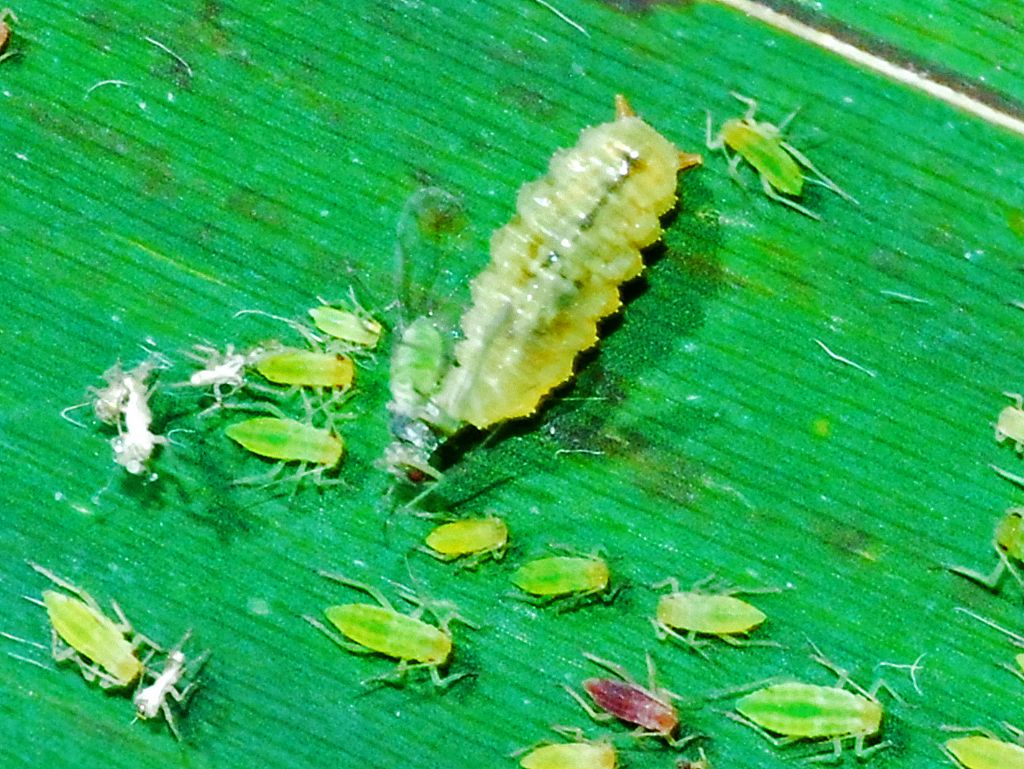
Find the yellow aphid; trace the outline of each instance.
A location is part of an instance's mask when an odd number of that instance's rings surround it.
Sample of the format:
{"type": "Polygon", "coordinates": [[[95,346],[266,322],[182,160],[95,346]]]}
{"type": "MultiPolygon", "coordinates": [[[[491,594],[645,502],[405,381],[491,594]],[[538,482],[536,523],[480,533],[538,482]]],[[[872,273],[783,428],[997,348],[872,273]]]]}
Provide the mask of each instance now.
{"type": "Polygon", "coordinates": [[[995,735],[983,729],[964,729],[957,727],[942,727],[947,730],[977,732],[968,736],[950,739],[943,744],[943,751],[959,765],[967,769],[1024,769],[1024,747],[1019,743],[1024,733],[1009,724],[1003,724],[1019,742],[1009,742],[998,739],[995,735]]]}
{"type": "Polygon", "coordinates": [[[614,769],[617,765],[617,754],[613,745],[607,741],[576,741],[578,742],[560,743],[541,746],[531,751],[520,760],[520,766],[524,769],[614,769]]]}
{"type": "Polygon", "coordinates": [[[521,187],[514,218],[491,236],[491,263],[471,282],[472,305],[462,318],[463,339],[455,348],[456,365],[449,371],[434,401],[445,415],[480,428],[533,413],[543,396],[572,375],[575,356],[597,342],[597,322],[620,307],[619,286],[642,272],[641,250],[659,239],[662,232],[658,218],[675,204],[677,171],[699,163],[699,156],[681,155],[674,145],[632,112],[623,98],[618,96],[616,120],[583,130],[576,147],[554,153],[547,176],[521,187]]]}
{"type": "Polygon", "coordinates": [[[478,558],[489,556],[499,559],[504,555],[508,541],[508,529],[504,521],[496,516],[476,519],[466,519],[443,524],[432,530],[425,539],[426,551],[441,560],[451,561],[466,556],[474,556],[478,558]]]}
{"type": "Polygon", "coordinates": [[[137,648],[142,645],[153,646],[145,637],[135,633],[117,605],[113,603],[117,621],[106,616],[98,604],[89,594],[41,566],[30,562],[30,566],[66,592],[47,590],[42,593],[42,604],[46,609],[54,632],[53,655],[56,661],[70,660],[77,664],[86,680],[97,680],[103,688],[120,688],[129,686],[139,679],[144,669],[143,661],[137,656],[137,648]]]}
{"type": "Polygon", "coordinates": [[[333,338],[370,349],[374,348],[378,342],[382,332],[382,327],[379,322],[363,314],[328,306],[318,306],[307,311],[317,329],[333,338]]]}

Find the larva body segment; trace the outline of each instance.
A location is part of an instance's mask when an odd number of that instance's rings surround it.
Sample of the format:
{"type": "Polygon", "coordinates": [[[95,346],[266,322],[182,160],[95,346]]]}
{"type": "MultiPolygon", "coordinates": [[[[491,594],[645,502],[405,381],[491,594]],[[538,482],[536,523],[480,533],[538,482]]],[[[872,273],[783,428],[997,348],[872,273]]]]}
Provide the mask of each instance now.
{"type": "Polygon", "coordinates": [[[533,413],[544,395],[571,376],[576,355],[597,342],[597,322],[620,307],[619,286],[643,271],[640,250],[656,241],[662,233],[658,217],[673,207],[681,153],[672,144],[639,117],[624,115],[613,121],[583,130],[576,147],[555,153],[546,176],[521,188],[515,217],[491,237],[491,262],[471,284],[473,304],[462,318],[463,339],[455,348],[456,365],[449,372],[435,401],[445,414],[480,428],[533,413]]]}

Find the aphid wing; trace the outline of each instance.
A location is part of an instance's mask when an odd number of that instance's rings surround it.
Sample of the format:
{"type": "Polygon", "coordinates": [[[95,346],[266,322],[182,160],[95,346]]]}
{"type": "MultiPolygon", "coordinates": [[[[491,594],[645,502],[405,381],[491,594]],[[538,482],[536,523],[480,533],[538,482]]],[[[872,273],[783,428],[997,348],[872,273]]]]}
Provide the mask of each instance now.
{"type": "Polygon", "coordinates": [[[471,283],[473,304],[462,319],[464,338],[456,348],[457,365],[448,375],[437,398],[438,406],[456,418],[480,427],[532,413],[543,395],[571,376],[575,355],[597,342],[596,322],[619,307],[619,284],[638,275],[643,267],[640,251],[662,234],[658,218],[674,204],[678,149],[639,118],[627,117],[584,130],[575,149],[555,153],[547,176],[521,188],[515,218],[492,236],[490,265],[471,283]]]}

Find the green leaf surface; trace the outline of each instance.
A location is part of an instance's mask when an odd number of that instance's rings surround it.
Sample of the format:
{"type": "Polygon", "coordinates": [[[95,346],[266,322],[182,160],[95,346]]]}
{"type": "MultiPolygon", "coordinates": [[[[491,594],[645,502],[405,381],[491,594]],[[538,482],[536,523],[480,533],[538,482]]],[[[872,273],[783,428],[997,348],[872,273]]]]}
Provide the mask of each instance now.
{"type": "MultiPolygon", "coordinates": [[[[4,650],[56,667],[56,673],[0,655],[0,752],[13,767],[424,767],[516,766],[509,752],[551,736],[551,723],[618,735],[630,769],[674,766],[675,756],[649,740],[631,744],[622,725],[595,726],[562,689],[598,672],[581,652],[615,660],[642,676],[645,650],[654,654],[661,684],[686,697],[685,729],[705,734],[712,767],[784,767],[822,746],[775,747],[723,715],[732,699],[702,700],[720,690],[777,675],[827,685],[834,678],[810,659],[809,639],[865,687],[882,673],[904,701],[884,697],[888,748],[869,760],[872,767],[936,767],[945,724],[995,726],[1016,719],[1023,684],[998,666],[1014,657],[1009,639],[953,610],[960,605],[1022,632],[1021,594],[1009,578],[997,595],[942,569],[949,562],[989,571],[993,524],[1023,493],[988,467],[1024,474],[1013,447],[994,443],[992,424],[1020,383],[1021,239],[1024,228],[1022,139],[719,5],[557,0],[558,14],[536,1],[384,0],[338,4],[23,1],[0,74],[0,233],[6,256],[0,418],[5,533],[0,571],[2,631],[47,645],[46,613],[28,601],[47,586],[23,561],[35,560],[90,591],[105,606],[115,598],[138,629],[168,645],[192,627],[192,649],[213,652],[177,744],[161,723],[133,723],[129,698],[103,692],[42,650],[3,640],[4,650]],[[387,339],[375,359],[364,360],[341,430],[349,447],[337,487],[233,485],[270,467],[223,437],[231,412],[198,417],[198,393],[166,385],[187,375],[192,344],[246,345],[291,333],[282,323],[236,312],[247,308],[299,319],[318,300],[355,296],[394,329],[396,227],[407,199],[426,184],[451,192],[460,206],[409,245],[419,301],[455,317],[467,301],[466,283],[487,261],[489,234],[511,218],[519,186],[543,174],[554,150],[572,145],[582,127],[610,120],[613,94],[625,93],[646,120],[684,150],[703,151],[706,109],[717,124],[743,111],[730,90],[758,98],[761,118],[777,123],[799,106],[789,139],[861,203],[858,207],[811,185],[801,201],[824,218],[818,223],[766,198],[749,166],[735,185],[718,153],[680,179],[681,206],[601,342],[537,416],[459,444],[445,481],[423,505],[464,514],[494,512],[508,520],[513,546],[503,561],[461,571],[415,551],[431,522],[394,510],[396,495],[376,462],[387,442],[387,339]],[[480,630],[456,626],[453,671],[474,674],[440,693],[419,670],[403,688],[360,684],[391,669],[388,660],[341,651],[300,618],[361,597],[318,576],[324,568],[382,587],[414,577],[433,596],[455,601],[480,630]],[[82,408],[78,426],[60,418],[117,358],[130,367],[145,357],[154,348],[175,361],[152,400],[159,430],[177,430],[154,462],[159,480],[142,483],[112,464],[108,433],[82,408]],[[676,575],[685,585],[713,573],[738,585],[786,588],[751,600],[770,616],[757,636],[783,648],[709,646],[705,658],[654,638],[652,582],[676,575]],[[511,571],[554,543],[607,552],[620,596],[565,613],[512,598],[511,571]],[[907,670],[878,667],[924,656],[915,689],[907,670]],[[874,374],[831,359],[817,342],[874,374]]],[[[940,65],[1020,111],[1019,14],[1012,3],[935,2],[802,7],[801,17],[940,65]]]]}

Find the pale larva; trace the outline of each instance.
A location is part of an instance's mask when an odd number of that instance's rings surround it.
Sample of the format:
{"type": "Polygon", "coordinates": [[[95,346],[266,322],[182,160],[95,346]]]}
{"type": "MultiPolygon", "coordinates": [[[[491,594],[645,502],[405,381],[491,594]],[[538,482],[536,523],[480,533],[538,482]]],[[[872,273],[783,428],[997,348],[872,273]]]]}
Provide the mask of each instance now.
{"type": "MultiPolygon", "coordinates": [[[[583,130],[576,147],[554,153],[546,176],[520,188],[515,217],[491,237],[491,262],[471,283],[472,304],[461,319],[462,339],[455,347],[454,362],[441,378],[427,409],[417,407],[411,415],[395,397],[390,409],[407,424],[410,417],[430,424],[436,432],[447,435],[466,424],[481,428],[533,413],[546,394],[572,375],[575,356],[597,342],[597,322],[620,307],[619,286],[643,270],[641,250],[661,237],[659,218],[675,204],[677,171],[700,163],[700,156],[679,152],[673,144],[633,113],[623,96],[616,97],[616,120],[583,130]]],[[[389,462],[423,470],[435,444],[400,435],[406,445],[391,447],[389,462]],[[415,453],[426,455],[409,462],[415,453]]]]}

